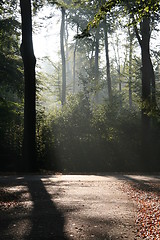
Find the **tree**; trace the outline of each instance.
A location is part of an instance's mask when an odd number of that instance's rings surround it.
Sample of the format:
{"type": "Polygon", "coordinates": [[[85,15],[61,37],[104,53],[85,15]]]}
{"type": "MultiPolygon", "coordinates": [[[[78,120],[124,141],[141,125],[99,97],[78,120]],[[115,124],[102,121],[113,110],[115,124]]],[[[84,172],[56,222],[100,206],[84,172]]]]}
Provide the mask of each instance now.
{"type": "Polygon", "coordinates": [[[108,27],[106,21],[106,17],[105,15],[103,22],[104,39],[105,48],[106,64],[107,81],[108,93],[109,101],[111,104],[112,100],[112,89],[111,82],[110,67],[109,51],[108,36],[108,27]]]}
{"type": "Polygon", "coordinates": [[[142,65],[141,69],[142,75],[141,79],[142,81],[142,109],[141,113],[142,125],[142,157],[143,163],[145,163],[147,168],[151,167],[150,166],[150,161],[151,155],[150,157],[151,151],[150,152],[151,140],[151,123],[152,115],[149,114],[154,111],[155,111],[156,107],[155,82],[155,76],[152,62],[151,57],[150,49],[151,29],[151,21],[154,21],[154,13],[152,14],[149,10],[149,9],[144,10],[144,12],[140,20],[139,29],[138,27],[137,18],[136,20],[135,14],[133,10],[133,4],[132,2],[127,4],[127,7],[133,23],[134,29],[139,45],[141,49],[141,59],[142,65]]]}
{"type": "Polygon", "coordinates": [[[23,151],[24,169],[25,171],[34,170],[36,169],[36,90],[35,69],[36,59],[34,55],[32,39],[32,23],[31,4],[31,0],[20,0],[21,15],[22,23],[22,39],[21,48],[20,48],[24,66],[25,93],[24,106],[24,134],[23,151]]]}
{"type": "Polygon", "coordinates": [[[128,27],[129,43],[129,105],[131,110],[132,106],[132,66],[133,50],[133,40],[134,36],[130,29],[130,27],[128,27]]]}
{"type": "Polygon", "coordinates": [[[107,13],[111,11],[112,8],[119,4],[124,6],[124,8],[128,10],[128,12],[132,19],[137,39],[141,48],[142,62],[142,100],[145,101],[149,102],[149,105],[156,105],[155,92],[155,79],[152,62],[150,56],[150,36],[151,38],[150,23],[151,19],[154,19],[154,15],[156,11],[160,8],[160,1],[141,1],[133,0],[129,1],[123,0],[111,0],[101,5],[97,14],[95,15],[94,20],[89,23],[87,29],[85,29],[85,32],[89,31],[90,28],[93,27],[97,26],[100,22],[100,21],[104,19],[107,13]],[[140,23],[140,27],[139,32],[137,26],[137,25],[139,21],[140,23]]]}
{"type": "Polygon", "coordinates": [[[49,3],[52,5],[57,5],[61,10],[61,16],[62,16],[61,20],[60,37],[60,48],[61,52],[62,68],[62,97],[61,101],[62,103],[62,107],[65,104],[66,100],[66,79],[67,81],[66,73],[66,64],[68,68],[68,65],[66,63],[66,57],[68,61],[68,57],[66,55],[69,53],[66,51],[67,54],[65,54],[64,40],[68,41],[67,40],[67,36],[65,36],[65,25],[66,9],[70,3],[70,0],[68,1],[60,1],[48,0],[48,4],[49,3]]]}
{"type": "MultiPolygon", "coordinates": [[[[73,58],[73,94],[75,94],[76,90],[76,57],[77,43],[78,39],[77,38],[74,45],[73,58]]],[[[78,29],[79,25],[77,22],[77,36],[78,34],[78,29]]]]}
{"type": "Polygon", "coordinates": [[[62,107],[65,103],[66,99],[66,60],[65,56],[64,43],[65,27],[65,8],[63,7],[61,7],[62,18],[61,23],[60,38],[61,55],[62,63],[62,107]]]}
{"type": "Polygon", "coordinates": [[[155,77],[154,73],[153,66],[150,55],[150,47],[151,29],[150,27],[151,23],[151,19],[153,20],[154,16],[151,17],[151,13],[147,10],[146,10],[141,18],[139,30],[138,27],[138,23],[133,10],[133,2],[127,4],[127,7],[132,20],[136,36],[141,49],[142,69],[142,100],[144,103],[144,111],[150,111],[150,108],[154,105],[155,107],[156,103],[155,90],[155,77]]]}
{"type": "MultiPolygon", "coordinates": [[[[87,34],[91,28],[95,27],[100,24],[100,23],[105,17],[107,13],[111,11],[115,6],[123,6],[126,11],[132,20],[132,24],[134,27],[135,33],[141,49],[141,56],[142,66],[141,70],[142,74],[141,81],[142,79],[142,115],[141,113],[142,119],[142,148],[145,153],[142,157],[146,164],[147,162],[148,164],[149,156],[150,137],[151,117],[152,115],[149,113],[153,113],[156,109],[155,81],[155,76],[153,66],[150,55],[150,49],[151,27],[151,23],[154,19],[155,12],[160,9],[160,1],[144,1],[132,0],[128,1],[124,0],[109,0],[100,6],[98,11],[93,20],[88,24],[87,28],[83,31],[82,35],[87,34]],[[147,149],[147,151],[144,150],[147,149]]],[[[148,166],[149,168],[149,163],[148,166]]]]}
{"type": "Polygon", "coordinates": [[[99,88],[98,90],[99,75],[99,27],[96,28],[95,39],[95,74],[94,72],[95,76],[95,93],[96,91],[95,98],[95,99],[98,104],[98,94],[99,96],[98,92],[99,88]]]}

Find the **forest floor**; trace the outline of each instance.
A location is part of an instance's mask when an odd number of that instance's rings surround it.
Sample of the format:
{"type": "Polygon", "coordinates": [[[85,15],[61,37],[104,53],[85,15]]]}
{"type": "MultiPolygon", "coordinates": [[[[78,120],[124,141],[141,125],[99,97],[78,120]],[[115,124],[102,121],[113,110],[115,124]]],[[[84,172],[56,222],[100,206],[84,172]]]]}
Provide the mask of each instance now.
{"type": "Polygon", "coordinates": [[[146,176],[147,175],[107,174],[77,175],[65,175],[58,174],[54,175],[20,175],[0,176],[0,240],[93,240],[102,240],[127,239],[131,240],[138,239],[160,239],[160,175],[146,176]]]}

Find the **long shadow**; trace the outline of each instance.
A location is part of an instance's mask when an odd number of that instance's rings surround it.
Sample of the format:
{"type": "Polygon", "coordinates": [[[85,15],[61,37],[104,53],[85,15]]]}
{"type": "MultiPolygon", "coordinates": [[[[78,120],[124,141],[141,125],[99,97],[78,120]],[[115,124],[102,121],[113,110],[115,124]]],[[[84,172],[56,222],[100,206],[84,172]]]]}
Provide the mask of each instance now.
{"type": "Polygon", "coordinates": [[[22,178],[20,181],[17,177],[13,176],[0,176],[0,239],[6,240],[10,240],[17,239],[15,235],[16,235],[16,223],[20,220],[24,221],[24,218],[23,213],[20,215],[19,213],[22,208],[19,203],[20,203],[22,194],[25,194],[25,190],[23,188],[25,185],[22,178]],[[21,187],[22,185],[22,189],[18,189],[20,185],[21,187]],[[7,189],[12,189],[11,191],[7,189]]]}
{"type": "Polygon", "coordinates": [[[56,205],[54,203],[51,199],[51,197],[47,191],[42,180],[40,178],[35,180],[30,179],[26,178],[25,180],[26,180],[29,192],[31,196],[31,199],[33,203],[33,209],[31,214],[30,219],[32,225],[31,230],[28,236],[25,237],[25,240],[50,240],[67,240],[67,237],[65,236],[64,229],[64,217],[61,211],[57,209],[56,205]]]}
{"type": "Polygon", "coordinates": [[[156,193],[158,195],[160,195],[160,192],[159,181],[155,182],[156,181],[152,182],[153,181],[149,182],[151,181],[138,180],[129,176],[123,175],[124,179],[129,180],[133,186],[135,188],[139,190],[143,190],[141,191],[156,193]]]}
{"type": "Polygon", "coordinates": [[[155,179],[160,179],[160,176],[157,175],[153,177],[157,178],[155,179]]]}
{"type": "Polygon", "coordinates": [[[94,175],[105,177],[110,177],[112,176],[119,180],[123,180],[129,182],[135,189],[140,190],[146,192],[151,192],[156,194],[160,196],[160,176],[156,175],[154,176],[154,180],[148,181],[150,180],[144,180],[136,179],[131,176],[123,174],[117,173],[107,173],[109,174],[103,173],[94,173],[94,175]]]}

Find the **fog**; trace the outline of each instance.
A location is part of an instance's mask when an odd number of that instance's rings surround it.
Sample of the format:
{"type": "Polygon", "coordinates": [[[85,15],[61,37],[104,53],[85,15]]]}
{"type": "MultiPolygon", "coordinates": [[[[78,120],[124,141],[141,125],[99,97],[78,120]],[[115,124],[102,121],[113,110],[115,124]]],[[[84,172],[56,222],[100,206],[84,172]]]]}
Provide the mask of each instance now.
{"type": "MultiPolygon", "coordinates": [[[[36,128],[37,160],[40,169],[67,172],[140,171],[144,170],[151,171],[159,167],[160,121],[159,117],[160,93],[160,67],[159,36],[159,18],[155,15],[146,20],[144,16],[140,19],[136,19],[138,13],[134,12],[134,18],[129,9],[124,9],[122,5],[112,9],[109,13],[104,11],[100,1],[83,1],[77,2],[63,1],[58,4],[49,3],[38,7],[33,14],[33,44],[36,61],[36,128]]],[[[13,36],[10,40],[10,30],[6,24],[5,28],[7,40],[1,40],[3,50],[5,49],[8,59],[4,59],[8,64],[12,63],[11,68],[2,74],[2,79],[7,79],[0,89],[3,101],[2,112],[6,109],[5,100],[10,108],[7,108],[6,118],[2,119],[3,138],[18,157],[21,158],[23,141],[23,120],[24,88],[22,62],[17,62],[17,58],[22,61],[19,50],[13,48],[11,42],[16,46],[15,42],[16,36],[19,44],[22,37],[14,32],[13,36]],[[14,74],[10,71],[16,67],[14,74]],[[9,128],[4,124],[7,120],[9,128]],[[14,112],[15,116],[10,118],[14,112]],[[15,132],[11,130],[16,128],[15,132]]]]}

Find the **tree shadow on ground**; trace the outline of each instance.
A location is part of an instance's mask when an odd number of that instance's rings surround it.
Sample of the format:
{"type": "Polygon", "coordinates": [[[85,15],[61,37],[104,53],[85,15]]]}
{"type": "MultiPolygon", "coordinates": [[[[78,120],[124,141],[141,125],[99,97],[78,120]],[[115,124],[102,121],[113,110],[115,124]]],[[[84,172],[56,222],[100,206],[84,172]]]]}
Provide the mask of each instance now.
{"type": "MultiPolygon", "coordinates": [[[[86,220],[87,219],[80,219],[88,226],[85,233],[86,238],[84,239],[104,240],[107,240],[126,239],[127,235],[127,232],[130,232],[130,234],[133,234],[131,237],[132,240],[132,238],[134,234],[129,226],[126,222],[119,219],[114,219],[116,218],[109,217],[105,219],[96,217],[91,217],[86,220]]],[[[82,235],[83,237],[83,232],[82,235]]]]}
{"type": "MultiPolygon", "coordinates": [[[[20,185],[24,187],[24,183],[20,183],[17,177],[11,176],[13,177],[8,177],[2,176],[4,177],[0,177],[0,235],[0,239],[7,240],[15,240],[17,239],[16,235],[17,229],[17,222],[18,222],[23,219],[23,215],[22,212],[20,217],[18,214],[20,209],[23,209],[18,205],[20,205],[21,197],[25,192],[24,189],[21,189],[20,185]]],[[[20,235],[19,238],[20,240],[20,235]]]]}
{"type": "Polygon", "coordinates": [[[33,203],[33,209],[31,214],[30,219],[32,226],[29,235],[24,239],[27,240],[45,240],[43,239],[50,240],[48,239],[57,240],[67,240],[67,237],[65,236],[64,229],[64,217],[61,211],[60,211],[52,200],[50,195],[47,191],[45,187],[44,183],[40,178],[35,181],[36,180],[28,180],[28,177],[26,180],[29,192],[31,196],[31,199],[33,203]]]}
{"type": "MultiPolygon", "coordinates": [[[[59,210],[46,189],[45,185],[49,186],[50,182],[48,177],[42,180],[41,181],[41,176],[35,176],[17,177],[12,176],[0,178],[0,231],[1,234],[0,239],[7,240],[67,240],[64,230],[64,225],[65,223],[63,214],[61,210],[59,210]]],[[[51,197],[59,196],[60,194],[59,190],[57,189],[51,197]]]]}
{"type": "Polygon", "coordinates": [[[130,176],[125,175],[123,176],[125,180],[129,181],[131,184],[135,189],[140,190],[146,192],[150,192],[154,193],[158,195],[160,195],[160,185],[159,178],[155,177],[153,178],[156,180],[142,180],[136,179],[130,176]]]}

